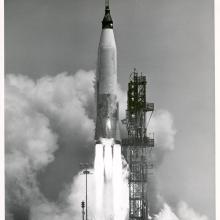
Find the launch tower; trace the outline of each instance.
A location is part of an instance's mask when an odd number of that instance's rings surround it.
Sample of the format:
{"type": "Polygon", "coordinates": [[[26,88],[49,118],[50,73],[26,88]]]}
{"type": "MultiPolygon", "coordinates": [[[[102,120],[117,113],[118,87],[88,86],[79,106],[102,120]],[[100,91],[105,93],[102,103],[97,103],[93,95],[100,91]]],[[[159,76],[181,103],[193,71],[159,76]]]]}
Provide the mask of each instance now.
{"type": "Polygon", "coordinates": [[[154,109],[154,103],[146,103],[146,83],[147,85],[146,77],[141,74],[139,75],[134,68],[134,72],[130,75],[130,81],[128,84],[127,102],[126,119],[122,120],[122,123],[126,125],[128,136],[126,139],[122,139],[122,145],[123,153],[129,165],[130,172],[129,179],[129,220],[148,220],[148,211],[147,188],[147,179],[148,169],[152,168],[153,164],[149,160],[149,155],[151,151],[154,146],[154,139],[149,137],[147,134],[147,126],[149,122],[154,109]],[[151,113],[147,121],[147,112],[151,113]]]}

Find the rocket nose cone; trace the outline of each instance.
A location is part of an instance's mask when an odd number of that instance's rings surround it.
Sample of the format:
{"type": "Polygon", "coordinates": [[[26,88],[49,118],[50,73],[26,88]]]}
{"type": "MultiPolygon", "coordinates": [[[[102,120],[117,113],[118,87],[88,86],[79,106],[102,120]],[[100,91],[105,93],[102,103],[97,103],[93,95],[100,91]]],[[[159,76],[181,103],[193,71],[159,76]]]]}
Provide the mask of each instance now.
{"type": "Polygon", "coordinates": [[[110,9],[109,6],[106,6],[105,10],[105,14],[102,22],[102,29],[109,28],[113,29],[113,21],[110,13],[110,9]]]}

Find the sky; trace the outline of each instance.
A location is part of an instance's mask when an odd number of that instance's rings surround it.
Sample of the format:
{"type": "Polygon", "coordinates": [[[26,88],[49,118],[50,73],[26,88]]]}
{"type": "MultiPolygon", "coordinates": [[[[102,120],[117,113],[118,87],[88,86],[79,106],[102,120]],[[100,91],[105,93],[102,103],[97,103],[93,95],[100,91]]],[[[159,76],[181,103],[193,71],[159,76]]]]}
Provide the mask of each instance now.
{"type": "MultiPolygon", "coordinates": [[[[214,219],[214,67],[214,41],[213,0],[187,0],[183,1],[175,0],[111,0],[110,4],[112,16],[114,21],[114,30],[118,52],[118,80],[123,90],[126,90],[130,73],[134,67],[147,75],[148,82],[147,93],[147,99],[155,103],[156,110],[163,109],[169,111],[172,116],[176,132],[175,139],[175,148],[164,157],[163,164],[157,169],[161,193],[170,204],[175,203],[179,199],[186,201],[191,207],[208,216],[210,220],[214,219]]],[[[101,28],[101,22],[104,12],[104,2],[100,0],[34,0],[5,0],[5,73],[9,73],[26,75],[31,79],[37,80],[47,75],[54,77],[61,72],[67,72],[73,75],[81,68],[87,71],[96,69],[97,51],[101,28]]],[[[48,165],[38,176],[41,190],[49,200],[56,200],[64,183],[68,184],[73,176],[64,173],[57,175],[58,169],[72,169],[73,173],[77,171],[80,160],[88,158],[88,152],[84,148],[76,152],[70,151],[64,147],[55,153],[56,160],[48,165]],[[71,163],[72,154],[81,155],[71,163]],[[63,163],[66,159],[69,163],[63,163]]],[[[65,147],[65,142],[71,142],[72,138],[68,140],[59,140],[65,147]]]]}

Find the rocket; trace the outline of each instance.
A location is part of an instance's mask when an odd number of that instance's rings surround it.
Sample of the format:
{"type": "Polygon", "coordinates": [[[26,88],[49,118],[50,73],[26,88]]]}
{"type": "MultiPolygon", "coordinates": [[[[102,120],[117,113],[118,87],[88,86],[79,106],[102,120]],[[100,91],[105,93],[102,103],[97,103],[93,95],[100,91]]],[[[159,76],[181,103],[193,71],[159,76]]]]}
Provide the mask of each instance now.
{"type": "Polygon", "coordinates": [[[96,79],[96,89],[97,111],[96,124],[95,137],[96,143],[100,143],[100,140],[103,138],[113,139],[115,143],[120,143],[119,120],[119,105],[117,99],[117,52],[113,29],[113,21],[110,13],[109,2],[110,1],[106,0],[105,5],[105,13],[104,17],[102,21],[102,30],[98,50],[98,57],[96,79]]]}

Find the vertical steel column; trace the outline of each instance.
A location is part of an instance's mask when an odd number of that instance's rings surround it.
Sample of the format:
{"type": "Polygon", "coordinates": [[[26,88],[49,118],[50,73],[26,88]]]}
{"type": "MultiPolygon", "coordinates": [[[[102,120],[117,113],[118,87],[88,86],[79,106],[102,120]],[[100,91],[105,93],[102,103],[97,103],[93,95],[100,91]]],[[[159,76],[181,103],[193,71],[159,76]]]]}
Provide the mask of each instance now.
{"type": "Polygon", "coordinates": [[[86,220],[88,220],[88,198],[87,185],[87,181],[88,183],[87,179],[87,175],[89,174],[93,174],[88,170],[89,164],[87,163],[80,163],[80,167],[82,167],[84,169],[83,174],[85,174],[86,178],[85,176],[86,180],[86,212],[85,210],[86,214],[86,220]]]}

